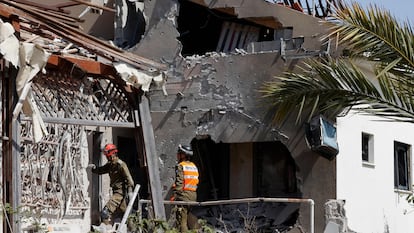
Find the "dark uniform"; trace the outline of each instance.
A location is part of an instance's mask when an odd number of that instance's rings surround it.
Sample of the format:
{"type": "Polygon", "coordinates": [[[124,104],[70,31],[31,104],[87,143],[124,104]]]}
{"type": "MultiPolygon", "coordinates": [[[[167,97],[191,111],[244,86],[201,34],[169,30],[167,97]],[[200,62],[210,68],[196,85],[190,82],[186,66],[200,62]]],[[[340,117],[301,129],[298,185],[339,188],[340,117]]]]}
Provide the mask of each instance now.
{"type": "Polygon", "coordinates": [[[92,169],[92,172],[98,174],[104,174],[109,173],[110,181],[110,185],[112,189],[113,194],[110,200],[106,204],[105,206],[110,213],[108,214],[112,214],[119,210],[125,212],[127,205],[126,200],[127,194],[132,192],[134,184],[134,182],[127,166],[122,160],[116,157],[111,161],[109,161],[103,166],[92,169]]]}
{"type": "MultiPolygon", "coordinates": [[[[197,192],[196,192],[199,181],[198,179],[199,175],[197,167],[193,162],[189,161],[189,157],[192,156],[192,149],[188,146],[181,146],[180,144],[178,152],[179,162],[176,167],[175,172],[175,182],[173,186],[173,191],[174,195],[172,199],[178,201],[197,201],[197,192]]],[[[188,232],[188,226],[189,206],[183,206],[179,206],[177,210],[177,222],[180,232],[188,232]]]]}
{"type": "Polygon", "coordinates": [[[183,161],[176,165],[176,171],[175,184],[173,189],[174,195],[174,200],[179,201],[196,201],[197,199],[197,192],[196,192],[198,181],[198,173],[197,168],[194,163],[193,163],[189,161],[183,161]],[[188,166],[193,172],[194,173],[192,178],[188,178],[186,179],[191,179],[193,180],[193,184],[185,184],[184,166],[188,166]],[[191,188],[188,186],[192,186],[191,188]],[[187,185],[187,187],[184,186],[187,185]]]}
{"type": "Polygon", "coordinates": [[[108,158],[108,162],[104,165],[100,167],[92,168],[92,172],[100,175],[109,173],[110,185],[112,189],[112,197],[108,201],[104,207],[101,212],[101,216],[102,220],[109,220],[112,214],[114,214],[116,211],[125,212],[127,205],[126,199],[133,189],[134,185],[134,181],[125,162],[118,158],[117,154],[118,150],[116,148],[114,144],[108,144],[105,148],[109,147],[109,150],[105,150],[104,153],[108,158]]]}

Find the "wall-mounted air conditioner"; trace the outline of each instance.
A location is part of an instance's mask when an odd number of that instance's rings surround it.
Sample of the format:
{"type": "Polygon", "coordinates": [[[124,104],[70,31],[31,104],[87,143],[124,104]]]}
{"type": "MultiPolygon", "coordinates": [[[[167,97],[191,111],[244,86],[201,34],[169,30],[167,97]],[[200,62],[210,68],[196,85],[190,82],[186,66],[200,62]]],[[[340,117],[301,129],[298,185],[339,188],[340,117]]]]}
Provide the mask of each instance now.
{"type": "Polygon", "coordinates": [[[337,154],[338,154],[339,150],[337,139],[337,134],[336,125],[321,115],[316,115],[318,116],[313,117],[310,122],[306,124],[306,140],[311,150],[316,152],[326,158],[330,160],[334,159],[337,154]]]}

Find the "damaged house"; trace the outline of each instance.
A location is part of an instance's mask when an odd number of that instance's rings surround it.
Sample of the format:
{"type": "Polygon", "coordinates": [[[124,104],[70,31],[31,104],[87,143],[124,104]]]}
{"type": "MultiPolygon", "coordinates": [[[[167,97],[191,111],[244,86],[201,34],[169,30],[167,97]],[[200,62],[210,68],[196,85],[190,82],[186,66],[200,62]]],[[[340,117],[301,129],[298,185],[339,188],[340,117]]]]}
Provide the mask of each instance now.
{"type": "Polygon", "coordinates": [[[169,197],[174,177],[175,155],[178,144],[191,144],[201,173],[198,194],[199,206],[193,208],[193,214],[215,228],[232,232],[245,230],[245,222],[258,231],[271,232],[405,232],[414,227],[408,220],[412,211],[404,197],[412,191],[411,155],[412,125],[392,123],[388,125],[355,114],[328,120],[321,116],[315,117],[310,127],[295,124],[295,119],[290,119],[280,125],[275,125],[258,91],[263,83],[288,70],[294,70],[305,58],[326,55],[338,56],[334,42],[320,39],[328,28],[322,22],[337,1],[300,1],[160,0],[44,1],[40,4],[22,0],[12,1],[0,0],[2,48],[2,150],[3,202],[22,209],[21,215],[7,213],[3,219],[3,232],[13,229],[25,229],[37,222],[50,226],[65,224],[74,231],[87,232],[90,225],[99,223],[99,212],[110,194],[107,177],[93,176],[85,170],[88,163],[105,163],[101,150],[105,143],[113,142],[119,147],[121,159],[127,162],[136,182],[141,185],[139,205],[146,205],[145,200],[153,200],[145,209],[153,213],[156,218],[165,219],[169,217],[169,197]],[[396,172],[406,178],[396,184],[394,179],[396,172]],[[320,138],[317,132],[328,132],[328,138],[320,138]],[[7,219],[31,221],[14,221],[9,225],[7,219]]]}

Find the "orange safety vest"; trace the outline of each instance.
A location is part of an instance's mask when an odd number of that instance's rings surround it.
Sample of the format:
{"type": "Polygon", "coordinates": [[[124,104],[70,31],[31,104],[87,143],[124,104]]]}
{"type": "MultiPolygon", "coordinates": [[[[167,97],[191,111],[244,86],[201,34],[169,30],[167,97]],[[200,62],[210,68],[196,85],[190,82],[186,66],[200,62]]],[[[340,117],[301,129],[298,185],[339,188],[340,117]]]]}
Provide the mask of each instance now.
{"type": "Polygon", "coordinates": [[[183,189],[183,190],[196,191],[197,187],[197,185],[199,182],[198,178],[199,176],[198,170],[194,163],[188,161],[184,161],[179,164],[183,167],[184,184],[183,189]]]}

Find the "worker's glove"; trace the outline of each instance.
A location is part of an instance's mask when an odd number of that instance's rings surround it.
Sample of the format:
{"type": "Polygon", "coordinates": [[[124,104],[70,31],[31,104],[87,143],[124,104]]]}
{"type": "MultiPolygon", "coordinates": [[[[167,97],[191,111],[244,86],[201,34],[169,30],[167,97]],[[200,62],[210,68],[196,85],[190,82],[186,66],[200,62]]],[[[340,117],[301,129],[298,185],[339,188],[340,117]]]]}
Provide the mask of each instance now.
{"type": "Polygon", "coordinates": [[[90,169],[95,169],[96,167],[96,165],[94,164],[88,164],[87,168],[90,169]]]}

